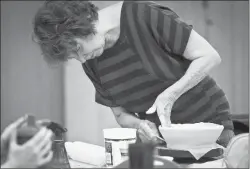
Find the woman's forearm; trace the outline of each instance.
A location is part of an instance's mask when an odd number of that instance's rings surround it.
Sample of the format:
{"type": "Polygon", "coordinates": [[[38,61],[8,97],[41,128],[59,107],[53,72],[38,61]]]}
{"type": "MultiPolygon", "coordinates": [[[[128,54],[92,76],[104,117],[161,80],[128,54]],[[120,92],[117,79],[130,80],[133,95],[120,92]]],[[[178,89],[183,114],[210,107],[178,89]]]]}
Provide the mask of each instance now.
{"type": "Polygon", "coordinates": [[[172,94],[173,99],[177,100],[179,97],[189,90],[195,86],[200,82],[206,77],[210,70],[220,63],[220,59],[217,59],[217,56],[209,56],[205,57],[201,57],[194,60],[192,62],[186,72],[184,76],[181,78],[175,83],[167,89],[166,88],[168,94],[172,94]]]}
{"type": "Polygon", "coordinates": [[[121,107],[113,107],[115,108],[111,108],[115,116],[115,118],[117,122],[121,127],[126,128],[133,128],[138,129],[139,125],[141,121],[137,116],[131,114],[123,108],[121,107]]]}

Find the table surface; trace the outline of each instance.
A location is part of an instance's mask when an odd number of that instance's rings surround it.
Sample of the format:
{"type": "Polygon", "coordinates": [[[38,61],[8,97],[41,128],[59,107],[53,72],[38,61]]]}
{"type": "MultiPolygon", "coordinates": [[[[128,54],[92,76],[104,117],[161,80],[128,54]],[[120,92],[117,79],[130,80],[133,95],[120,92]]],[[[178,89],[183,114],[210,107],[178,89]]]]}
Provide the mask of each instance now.
{"type": "MultiPolygon", "coordinates": [[[[216,160],[203,163],[184,164],[179,165],[182,167],[189,168],[226,168],[225,164],[223,163],[223,159],[218,159],[220,160],[216,160]]],[[[89,164],[76,161],[75,161],[71,159],[69,159],[70,164],[71,168],[99,168],[102,166],[96,166],[89,164]]],[[[104,168],[103,166],[102,168],[104,168]]]]}
{"type": "Polygon", "coordinates": [[[71,159],[69,159],[70,167],[73,168],[98,168],[98,166],[93,165],[81,162],[76,161],[71,159]]]}
{"type": "MultiPolygon", "coordinates": [[[[223,159],[219,158],[221,159],[215,159],[212,161],[195,163],[189,164],[181,163],[177,163],[182,166],[180,167],[191,168],[226,168],[223,162],[223,159]]],[[[103,166],[98,166],[97,167],[98,163],[95,165],[82,162],[83,158],[81,161],[77,161],[73,159],[69,158],[69,161],[71,168],[102,168],[106,168],[103,166]]],[[[171,161],[173,160],[173,157],[164,156],[160,156],[160,157],[165,158],[171,161]]],[[[87,147],[85,147],[85,149],[87,154],[89,153],[87,149],[89,147],[93,146],[91,144],[87,144],[87,147]]],[[[100,161],[100,158],[98,158],[95,160],[99,159],[100,161]]],[[[102,162],[105,162],[105,159],[103,159],[104,161],[102,162]]],[[[96,153],[98,153],[97,151],[96,153]]],[[[92,158],[94,158],[93,156],[92,158]]],[[[86,161],[88,161],[87,159],[86,161]]],[[[98,164],[100,165],[100,163],[98,164]]]]}

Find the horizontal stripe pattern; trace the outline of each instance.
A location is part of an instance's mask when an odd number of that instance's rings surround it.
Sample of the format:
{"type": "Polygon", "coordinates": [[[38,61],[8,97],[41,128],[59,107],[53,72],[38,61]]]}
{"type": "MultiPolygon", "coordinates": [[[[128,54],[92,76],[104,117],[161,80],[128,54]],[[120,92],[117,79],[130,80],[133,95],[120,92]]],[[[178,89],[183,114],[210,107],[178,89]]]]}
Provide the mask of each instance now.
{"type": "Polygon", "coordinates": [[[114,80],[116,78],[120,78],[129,74],[132,76],[134,75],[130,72],[133,72],[137,70],[141,70],[142,68],[142,64],[141,66],[140,62],[135,62],[133,63],[132,63],[128,65],[121,65],[123,66],[118,69],[119,70],[114,70],[114,71],[109,73],[102,76],[100,76],[102,82],[104,83],[114,80]]]}
{"type": "Polygon", "coordinates": [[[109,105],[109,107],[116,107],[117,105],[113,102],[112,98],[106,97],[103,96],[103,94],[102,96],[100,92],[96,92],[95,99],[96,102],[100,104],[107,105],[109,105]]]}
{"type": "MultiPolygon", "coordinates": [[[[120,32],[126,35],[127,41],[120,45],[116,45],[115,48],[111,48],[99,58],[93,61],[87,62],[84,68],[96,88],[96,102],[110,107],[117,106],[121,106],[130,112],[139,113],[144,113],[154,102],[157,96],[167,88],[175,83],[178,79],[184,73],[182,64],[184,63],[181,58],[176,59],[171,53],[181,54],[184,50],[190,33],[190,28],[177,18],[179,16],[163,7],[166,11],[162,12],[154,5],[149,2],[145,3],[139,2],[124,2],[121,15],[122,19],[121,26],[124,32],[120,32]],[[170,51],[167,52],[159,47],[163,38],[170,51]]],[[[227,117],[229,111],[229,106],[224,92],[217,86],[215,81],[211,77],[207,76],[204,80],[181,96],[174,104],[171,118],[173,122],[181,123],[185,122],[218,121],[217,117],[225,119],[224,124],[229,124],[227,117]]]]}
{"type": "Polygon", "coordinates": [[[134,88],[138,88],[136,87],[138,86],[142,83],[150,82],[151,81],[155,79],[148,78],[148,74],[143,74],[145,75],[137,76],[133,76],[131,79],[124,82],[118,84],[112,87],[112,89],[111,94],[114,95],[118,95],[122,93],[127,91],[128,89],[128,91],[134,88]]]}
{"type": "MultiPolygon", "coordinates": [[[[100,65],[97,67],[99,68],[101,72],[105,70],[105,68],[107,68],[111,66],[112,65],[119,64],[123,61],[127,59],[128,59],[128,55],[129,56],[135,55],[134,54],[134,52],[130,49],[125,48],[127,49],[119,53],[117,53],[117,55],[112,54],[111,56],[110,56],[111,55],[105,54],[109,56],[111,57],[106,57],[108,58],[104,60],[99,60],[100,62],[99,61],[100,65]],[[117,57],[114,57],[115,56],[117,57]]],[[[130,56],[129,58],[130,60],[131,58],[130,56]]],[[[137,58],[135,57],[131,57],[133,58],[137,58]]],[[[101,57],[100,59],[102,59],[101,57]]]]}

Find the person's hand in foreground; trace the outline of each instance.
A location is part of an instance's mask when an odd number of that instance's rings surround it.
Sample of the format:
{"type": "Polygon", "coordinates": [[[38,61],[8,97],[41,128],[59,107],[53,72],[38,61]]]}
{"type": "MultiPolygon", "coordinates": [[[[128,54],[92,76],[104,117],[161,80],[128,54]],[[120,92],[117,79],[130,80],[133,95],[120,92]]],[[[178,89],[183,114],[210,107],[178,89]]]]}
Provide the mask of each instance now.
{"type": "Polygon", "coordinates": [[[45,127],[41,128],[39,132],[32,138],[28,141],[22,145],[18,145],[17,140],[17,129],[23,125],[26,121],[26,117],[22,117],[8,126],[4,131],[1,136],[1,149],[7,146],[8,145],[7,159],[5,163],[0,167],[3,168],[35,168],[43,165],[47,163],[52,159],[53,155],[52,151],[51,150],[52,142],[51,138],[53,134],[51,130],[46,129],[45,127]]]}

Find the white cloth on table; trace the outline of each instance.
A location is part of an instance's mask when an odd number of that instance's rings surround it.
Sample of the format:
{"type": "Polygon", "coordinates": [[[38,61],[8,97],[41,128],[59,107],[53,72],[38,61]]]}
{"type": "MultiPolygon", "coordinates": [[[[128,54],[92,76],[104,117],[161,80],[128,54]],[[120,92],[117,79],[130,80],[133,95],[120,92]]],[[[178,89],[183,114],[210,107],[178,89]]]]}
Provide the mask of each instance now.
{"type": "Polygon", "coordinates": [[[102,167],[105,163],[105,148],[100,146],[82,142],[78,141],[74,141],[76,142],[65,142],[65,147],[69,157],[73,160],[77,162],[77,161],[83,163],[89,164],[98,167],[102,167]]]}

